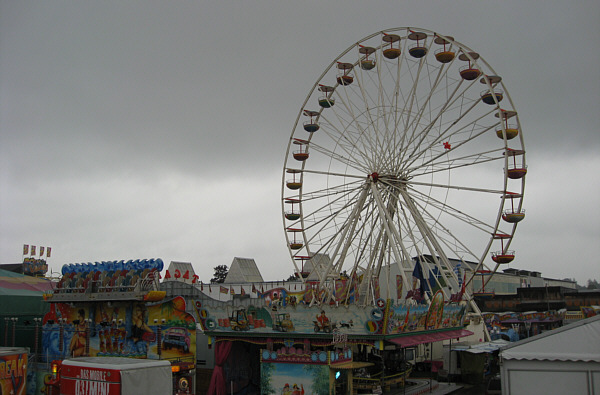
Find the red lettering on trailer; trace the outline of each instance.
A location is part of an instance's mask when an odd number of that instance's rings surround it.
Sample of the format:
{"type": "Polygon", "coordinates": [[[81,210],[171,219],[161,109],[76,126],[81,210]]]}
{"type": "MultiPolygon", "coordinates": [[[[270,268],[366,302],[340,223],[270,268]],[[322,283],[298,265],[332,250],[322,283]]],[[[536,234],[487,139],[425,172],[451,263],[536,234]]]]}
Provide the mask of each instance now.
{"type": "Polygon", "coordinates": [[[109,395],[109,383],[105,382],[94,381],[82,380],[75,380],[75,395],[109,395]]]}

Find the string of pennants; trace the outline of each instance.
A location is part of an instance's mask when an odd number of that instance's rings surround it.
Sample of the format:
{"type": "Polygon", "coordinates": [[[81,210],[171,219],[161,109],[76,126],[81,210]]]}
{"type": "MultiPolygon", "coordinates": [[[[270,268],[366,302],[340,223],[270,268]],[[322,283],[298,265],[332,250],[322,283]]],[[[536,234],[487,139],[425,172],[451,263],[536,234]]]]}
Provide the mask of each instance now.
{"type": "MultiPolygon", "coordinates": [[[[166,280],[171,279],[181,279],[190,280],[190,276],[191,278],[191,284],[198,284],[199,276],[195,274],[191,276],[189,270],[186,270],[182,275],[181,270],[177,269],[171,274],[169,270],[166,270],[164,277],[162,275],[160,276],[166,280]]],[[[234,287],[225,287],[219,285],[219,292],[225,294],[237,295],[236,294],[234,287]]],[[[212,286],[218,286],[210,283],[206,284],[200,282],[201,291],[204,291],[205,286],[208,287],[208,291],[212,293],[212,286]]],[[[261,286],[260,292],[253,283],[251,292],[260,295],[264,294],[264,290],[261,286]]],[[[245,296],[247,293],[243,286],[240,286],[239,295],[245,296]]]]}

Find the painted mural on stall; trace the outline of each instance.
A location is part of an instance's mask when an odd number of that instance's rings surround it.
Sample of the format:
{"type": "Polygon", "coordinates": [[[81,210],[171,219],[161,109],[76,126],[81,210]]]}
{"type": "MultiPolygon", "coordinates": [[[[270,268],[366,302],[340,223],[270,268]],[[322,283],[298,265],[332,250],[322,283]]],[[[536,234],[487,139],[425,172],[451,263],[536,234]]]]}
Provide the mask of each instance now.
{"type": "Polygon", "coordinates": [[[270,333],[276,332],[285,333],[331,333],[335,331],[349,334],[364,335],[397,335],[414,332],[457,328],[463,325],[466,307],[466,303],[449,303],[445,301],[443,293],[439,290],[433,297],[430,304],[406,303],[396,304],[391,300],[377,299],[375,306],[365,307],[332,304],[317,306],[312,306],[301,302],[304,297],[286,291],[281,287],[262,294],[255,305],[240,306],[224,303],[203,305],[201,300],[195,302],[197,318],[204,330],[210,332],[241,332],[270,333]]]}
{"type": "Polygon", "coordinates": [[[324,395],[329,394],[329,365],[303,364],[279,363],[262,363],[261,365],[261,394],[303,395],[307,394],[324,395]]]}
{"type": "Polygon", "coordinates": [[[50,312],[45,315],[43,321],[42,342],[44,356],[48,361],[86,355],[93,356],[118,356],[138,358],[162,359],[194,357],[196,348],[196,324],[193,316],[185,312],[185,300],[180,296],[161,303],[149,304],[138,302],[98,302],[76,305],[65,303],[52,303],[50,312]]]}
{"type": "Polygon", "coordinates": [[[0,356],[0,394],[6,394],[25,395],[28,370],[27,369],[27,353],[14,352],[16,353],[7,353],[0,356]]]}

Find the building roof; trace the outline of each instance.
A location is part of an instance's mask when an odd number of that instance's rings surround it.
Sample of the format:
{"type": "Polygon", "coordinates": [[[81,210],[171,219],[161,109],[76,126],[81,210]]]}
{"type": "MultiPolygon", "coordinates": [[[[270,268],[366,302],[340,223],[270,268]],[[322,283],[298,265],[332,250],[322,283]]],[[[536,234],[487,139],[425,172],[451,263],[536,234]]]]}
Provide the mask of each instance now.
{"type": "Polygon", "coordinates": [[[230,284],[237,283],[256,283],[264,281],[254,259],[250,258],[235,257],[232,262],[225,280],[224,283],[230,284]]]}
{"type": "Polygon", "coordinates": [[[517,360],[531,360],[600,362],[600,314],[593,317],[573,323],[509,345],[501,349],[501,357],[506,360],[512,359],[517,360]]]}

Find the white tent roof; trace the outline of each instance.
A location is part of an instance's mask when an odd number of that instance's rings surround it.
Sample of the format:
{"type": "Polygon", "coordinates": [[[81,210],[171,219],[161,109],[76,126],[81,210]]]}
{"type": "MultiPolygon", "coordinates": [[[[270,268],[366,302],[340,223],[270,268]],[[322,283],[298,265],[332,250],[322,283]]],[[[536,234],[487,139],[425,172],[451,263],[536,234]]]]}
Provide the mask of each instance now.
{"type": "Polygon", "coordinates": [[[192,283],[195,272],[191,263],[187,262],[171,261],[167,270],[168,270],[172,278],[163,280],[165,281],[177,281],[189,283],[192,283]],[[175,278],[175,273],[178,269],[180,278],[175,278]],[[183,278],[186,272],[188,273],[187,278],[183,278]]]}
{"type": "Polygon", "coordinates": [[[225,280],[224,283],[228,284],[245,283],[258,283],[263,282],[262,276],[253,258],[245,258],[235,257],[232,262],[225,280]]]}
{"type": "Polygon", "coordinates": [[[304,265],[303,270],[310,273],[307,279],[309,281],[318,281],[323,276],[324,276],[328,266],[330,265],[330,257],[325,254],[318,253],[313,255],[310,259],[305,262],[304,265]]]}
{"type": "Polygon", "coordinates": [[[463,351],[476,354],[479,353],[491,353],[500,349],[510,344],[510,342],[502,339],[498,339],[489,342],[472,344],[472,345],[459,344],[452,346],[452,350],[463,351]]]}
{"type": "Polygon", "coordinates": [[[600,362],[600,314],[593,317],[570,324],[518,342],[513,343],[501,349],[500,354],[503,359],[529,360],[590,361],[600,362]]]}

